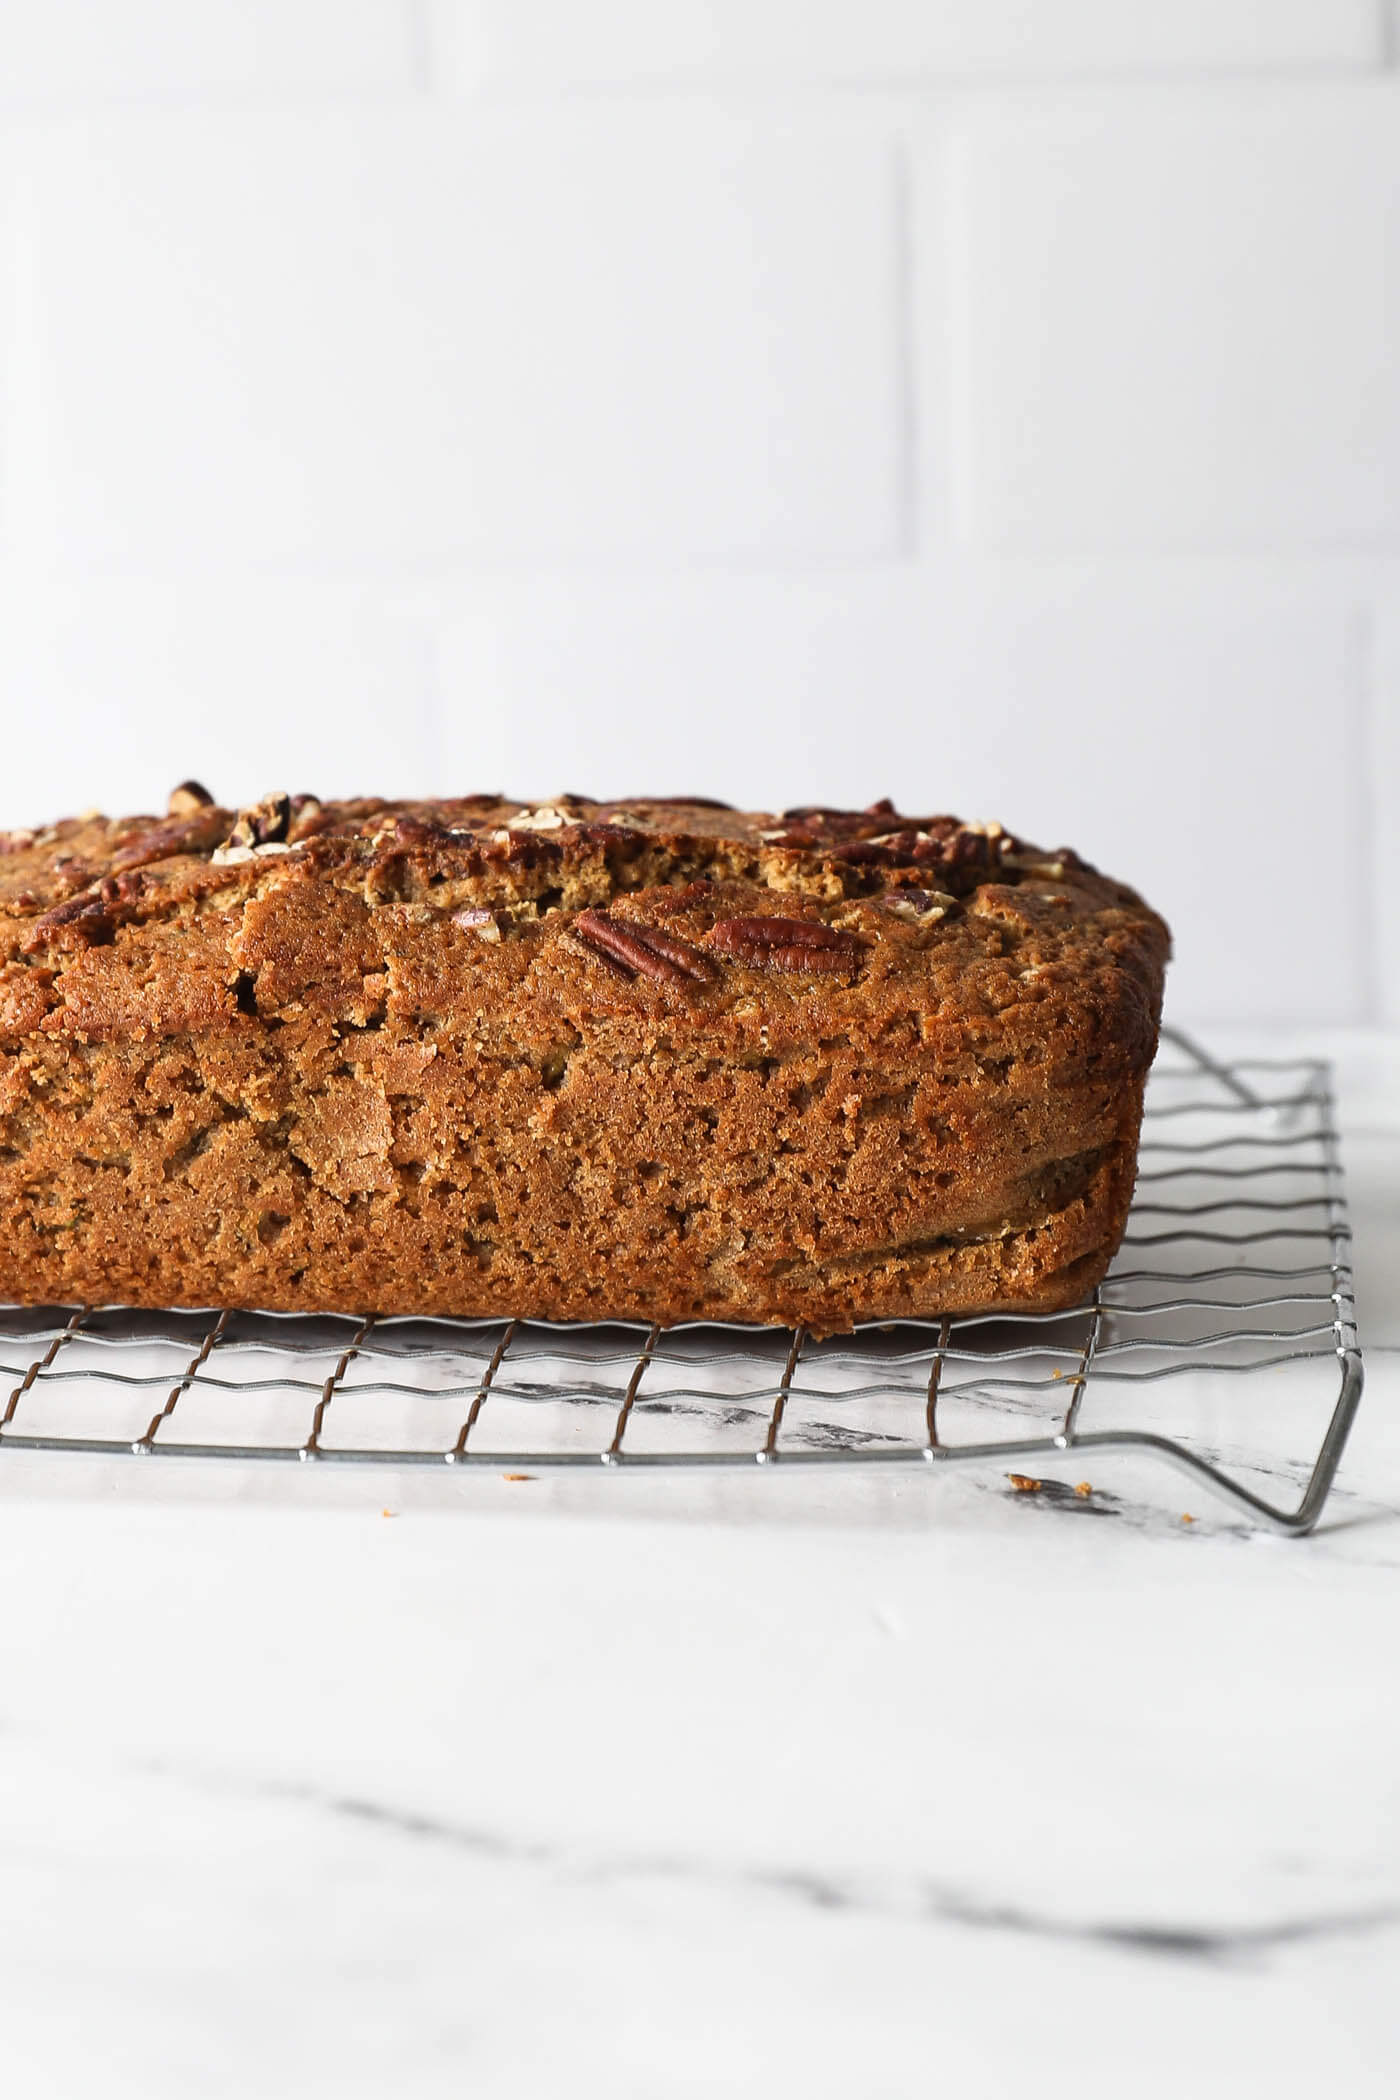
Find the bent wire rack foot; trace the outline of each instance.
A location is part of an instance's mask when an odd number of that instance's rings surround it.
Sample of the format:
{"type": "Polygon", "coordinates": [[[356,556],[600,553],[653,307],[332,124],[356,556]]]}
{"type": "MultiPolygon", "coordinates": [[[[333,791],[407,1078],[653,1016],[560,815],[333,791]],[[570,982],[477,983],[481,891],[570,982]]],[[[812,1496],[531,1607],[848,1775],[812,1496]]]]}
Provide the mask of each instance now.
{"type": "Polygon", "coordinates": [[[670,1329],[498,1321],[69,1309],[0,1308],[0,1381],[14,1381],[0,1419],[0,1448],[194,1458],[266,1459],[494,1469],[592,1468],[1069,1462],[1079,1470],[1109,1454],[1169,1462],[1261,1520],[1296,1533],[1312,1528],[1327,1497],[1360,1396],[1363,1373],[1354,1316],[1350,1246],[1328,1068],[1315,1062],[1222,1064],[1174,1033],[1149,1085],[1137,1193],[1120,1256],[1090,1303],[1072,1314],[893,1322],[843,1337],[694,1323],[670,1329]]]}

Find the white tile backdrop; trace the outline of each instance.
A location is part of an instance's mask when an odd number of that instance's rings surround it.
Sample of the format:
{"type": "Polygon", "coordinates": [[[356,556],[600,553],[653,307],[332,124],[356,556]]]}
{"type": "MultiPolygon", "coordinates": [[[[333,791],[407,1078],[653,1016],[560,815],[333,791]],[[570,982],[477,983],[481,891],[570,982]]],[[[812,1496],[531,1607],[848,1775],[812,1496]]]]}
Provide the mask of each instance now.
{"type": "Polygon", "coordinates": [[[0,824],[92,804],[153,807],[189,771],[233,799],[268,787],[706,792],[757,801],[901,798],[1072,840],[1160,900],[1177,926],[1176,1012],[1199,1019],[1400,1020],[1400,8],[1367,0],[395,0],[0,0],[0,824]]]}

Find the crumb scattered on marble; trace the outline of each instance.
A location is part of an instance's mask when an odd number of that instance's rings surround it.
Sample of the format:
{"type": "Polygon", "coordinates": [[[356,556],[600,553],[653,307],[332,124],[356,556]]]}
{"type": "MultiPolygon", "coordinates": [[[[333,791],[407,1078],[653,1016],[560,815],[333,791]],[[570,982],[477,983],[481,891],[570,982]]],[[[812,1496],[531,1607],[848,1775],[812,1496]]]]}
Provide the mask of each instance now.
{"type": "Polygon", "coordinates": [[[1039,1479],[1012,1472],[1007,1476],[1014,1490],[1018,1493],[1035,1493],[1042,1490],[1044,1483],[1039,1479]]]}
{"type": "Polygon", "coordinates": [[[502,1475],[503,1480],[507,1482],[526,1482],[531,1481],[536,1477],[528,1472],[509,1472],[502,1475]]]}
{"type": "Polygon", "coordinates": [[[388,1508],[381,1508],[381,1517],[386,1519],[396,1517],[398,1513],[388,1508]]]}
{"type": "Polygon", "coordinates": [[[1088,1499],[1093,1493],[1092,1485],[1087,1481],[1082,1481],[1075,1484],[1073,1493],[1082,1498],[1088,1499]]]}
{"type": "Polygon", "coordinates": [[[1196,1520],[1192,1514],[1183,1512],[1181,1516],[1181,1523],[1188,1525],[1193,1524],[1196,1520]]]}

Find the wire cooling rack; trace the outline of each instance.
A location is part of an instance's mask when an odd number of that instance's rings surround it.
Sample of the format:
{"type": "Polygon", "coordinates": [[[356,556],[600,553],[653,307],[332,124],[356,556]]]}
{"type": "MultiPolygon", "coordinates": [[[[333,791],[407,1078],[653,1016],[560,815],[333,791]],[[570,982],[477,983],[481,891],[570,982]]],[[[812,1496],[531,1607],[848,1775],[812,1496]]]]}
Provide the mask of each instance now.
{"type": "MultiPolygon", "coordinates": [[[[1121,1253],[1093,1298],[1072,1314],[896,1321],[823,1341],[795,1332],[692,1323],[665,1330],[626,1325],[101,1309],[0,1308],[0,1393],[13,1381],[0,1421],[0,1449],[534,1471],[538,1468],[1065,1461],[1123,1452],[1165,1460],[1218,1490],[1258,1519],[1296,1533],[1311,1529],[1328,1494],[1363,1386],[1329,1068],[1317,1062],[1221,1064],[1176,1032],[1149,1083],[1137,1192],[1121,1253]]],[[[1025,1489],[1073,1489],[1012,1474],[1025,1489]]]]}

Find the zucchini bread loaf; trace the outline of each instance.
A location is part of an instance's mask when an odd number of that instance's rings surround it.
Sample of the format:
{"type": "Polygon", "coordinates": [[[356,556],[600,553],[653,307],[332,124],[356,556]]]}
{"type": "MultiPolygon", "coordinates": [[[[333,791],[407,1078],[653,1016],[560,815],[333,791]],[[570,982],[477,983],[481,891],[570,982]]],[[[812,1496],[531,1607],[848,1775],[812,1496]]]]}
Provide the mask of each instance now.
{"type": "Polygon", "coordinates": [[[702,801],[319,801],[280,793],[239,812],[186,782],[163,819],[87,816],[0,837],[0,1297],[16,1301],[807,1324],[821,1333],[894,1316],[1070,1306],[1101,1277],[1120,1240],[1132,1189],[1144,1081],[1155,1051],[1168,933],[1141,899],[1062,850],[1047,855],[991,825],[820,808],[745,815],[702,801]]]}

